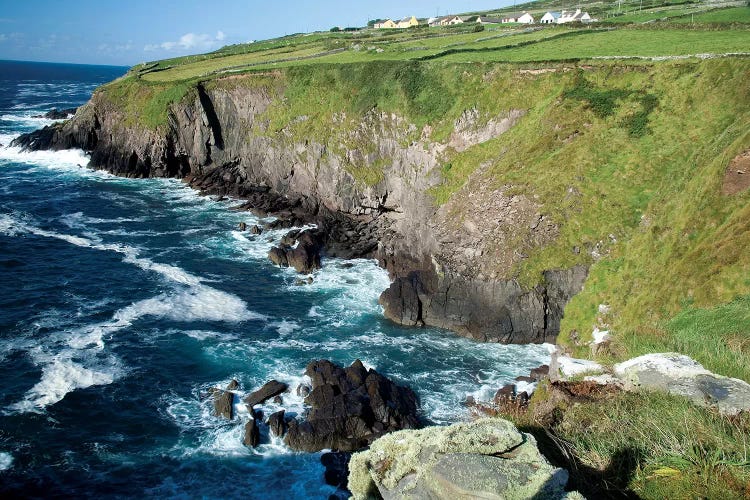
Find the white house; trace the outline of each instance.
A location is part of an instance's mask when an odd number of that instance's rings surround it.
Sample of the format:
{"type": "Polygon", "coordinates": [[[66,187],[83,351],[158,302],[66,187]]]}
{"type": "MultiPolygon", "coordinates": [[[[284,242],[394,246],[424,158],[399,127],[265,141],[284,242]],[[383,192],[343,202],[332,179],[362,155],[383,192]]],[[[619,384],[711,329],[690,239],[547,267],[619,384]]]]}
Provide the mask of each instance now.
{"type": "Polygon", "coordinates": [[[523,13],[517,20],[516,22],[523,24],[530,24],[534,23],[534,18],[528,13],[523,13]]]}
{"type": "Polygon", "coordinates": [[[534,22],[534,18],[528,13],[524,12],[525,13],[519,13],[501,14],[501,23],[520,23],[529,24],[534,22]]]}
{"type": "Polygon", "coordinates": [[[464,20],[459,16],[446,16],[440,20],[440,25],[443,26],[453,25],[460,24],[464,23],[464,20]]]}
{"type": "Polygon", "coordinates": [[[562,24],[574,22],[592,22],[594,21],[587,12],[583,12],[582,13],[580,9],[576,9],[576,11],[565,11],[563,10],[560,16],[557,20],[557,24],[562,24]]]}
{"type": "Polygon", "coordinates": [[[561,16],[560,12],[549,11],[544,14],[540,20],[540,24],[557,24],[558,20],[561,16]]]}

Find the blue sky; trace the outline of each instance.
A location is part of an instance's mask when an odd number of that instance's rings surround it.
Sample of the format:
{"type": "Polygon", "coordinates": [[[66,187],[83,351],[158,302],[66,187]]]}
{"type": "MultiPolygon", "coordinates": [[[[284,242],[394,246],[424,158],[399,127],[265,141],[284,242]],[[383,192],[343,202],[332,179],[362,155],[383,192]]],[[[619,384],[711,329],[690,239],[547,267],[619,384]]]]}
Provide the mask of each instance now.
{"type": "Polygon", "coordinates": [[[265,39],[292,33],[326,30],[334,26],[360,26],[374,18],[399,18],[413,15],[424,17],[495,8],[511,4],[510,0],[380,0],[376,2],[333,0],[251,1],[223,0],[17,0],[5,2],[0,12],[0,59],[101,64],[130,65],[140,62],[214,50],[223,45],[265,39]]]}

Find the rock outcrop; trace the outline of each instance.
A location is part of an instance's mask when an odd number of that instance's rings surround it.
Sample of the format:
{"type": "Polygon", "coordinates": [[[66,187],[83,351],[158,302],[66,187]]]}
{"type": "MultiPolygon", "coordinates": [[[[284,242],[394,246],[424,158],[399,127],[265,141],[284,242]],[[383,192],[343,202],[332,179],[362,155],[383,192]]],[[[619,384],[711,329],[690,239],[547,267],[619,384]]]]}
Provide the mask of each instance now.
{"type": "Polygon", "coordinates": [[[406,430],[393,433],[376,440],[367,451],[357,453],[352,456],[349,466],[348,487],[356,500],[381,498],[388,499],[400,498],[453,500],[458,498],[517,499],[543,498],[547,499],[582,498],[576,494],[569,496],[564,489],[568,480],[568,471],[551,466],[540,453],[532,436],[518,431],[512,423],[501,419],[482,419],[469,423],[461,423],[446,427],[430,427],[420,430],[406,430]]]}
{"type": "Polygon", "coordinates": [[[655,353],[634,358],[614,366],[614,373],[624,384],[625,390],[654,390],[687,397],[697,405],[717,408],[721,414],[735,415],[742,411],[750,411],[750,384],[738,379],[722,376],[709,371],[690,357],[675,353],[655,353]]]}
{"type": "Polygon", "coordinates": [[[259,389],[246,396],[243,401],[251,408],[255,405],[264,403],[266,401],[287,391],[288,389],[288,385],[276,380],[271,380],[265,384],[259,389]]]}
{"type": "Polygon", "coordinates": [[[418,400],[411,389],[398,385],[372,369],[367,370],[358,359],[347,369],[328,361],[312,361],[305,370],[312,381],[312,390],[304,402],[311,407],[302,421],[293,420],[289,422],[285,442],[292,449],[311,452],[326,449],[350,451],[361,449],[380,436],[397,430],[417,428],[419,424],[417,414],[418,400]]]}
{"type": "Polygon", "coordinates": [[[548,270],[539,286],[527,290],[514,279],[514,267],[533,249],[546,245],[558,235],[556,227],[531,197],[508,194],[510,187],[494,188],[469,182],[450,202],[438,208],[429,190],[441,183],[441,169],[447,152],[467,149],[505,133],[523,119],[525,110],[511,109],[494,117],[485,117],[470,108],[455,122],[453,133],[443,142],[432,140],[429,125],[420,130],[400,116],[374,109],[355,119],[341,111],[328,118],[338,134],[323,142],[303,132],[308,116],[295,117],[280,129],[271,128],[268,112],[285,101],[283,86],[258,85],[249,74],[197,85],[181,102],[171,105],[165,124],[154,129],[129,118],[104,87],[69,120],[18,138],[13,144],[31,150],[81,148],[91,153],[91,165],[125,177],[179,177],[201,191],[247,199],[245,207],[262,214],[274,213],[296,225],[314,223],[325,238],[298,243],[296,248],[277,248],[271,255],[277,263],[308,272],[319,266],[318,256],[377,258],[396,281],[381,299],[388,317],[404,325],[432,325],[447,328],[479,340],[520,343],[550,341],[557,335],[562,311],[569,298],[581,289],[586,269],[548,270]],[[365,182],[354,173],[363,171],[380,173],[365,182]]]}

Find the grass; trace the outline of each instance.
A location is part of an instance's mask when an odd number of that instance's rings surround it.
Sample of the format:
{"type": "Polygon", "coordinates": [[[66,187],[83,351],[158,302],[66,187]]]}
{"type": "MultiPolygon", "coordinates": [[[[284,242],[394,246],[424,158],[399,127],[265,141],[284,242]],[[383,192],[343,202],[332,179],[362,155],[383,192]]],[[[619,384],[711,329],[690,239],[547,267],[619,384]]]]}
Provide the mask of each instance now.
{"type": "Polygon", "coordinates": [[[571,472],[573,487],[589,495],[614,497],[634,494],[645,499],[678,498],[746,498],[750,482],[750,418],[746,415],[730,418],[694,405],[685,398],[652,393],[618,393],[602,397],[571,402],[550,397],[549,389],[542,386],[532,398],[528,412],[511,416],[522,430],[534,434],[553,463],[566,466],[571,472]]]}
{"type": "Polygon", "coordinates": [[[735,7],[733,8],[719,9],[691,16],[686,16],[673,22],[681,23],[711,23],[724,24],[729,23],[750,24],[750,7],[735,7]]]}

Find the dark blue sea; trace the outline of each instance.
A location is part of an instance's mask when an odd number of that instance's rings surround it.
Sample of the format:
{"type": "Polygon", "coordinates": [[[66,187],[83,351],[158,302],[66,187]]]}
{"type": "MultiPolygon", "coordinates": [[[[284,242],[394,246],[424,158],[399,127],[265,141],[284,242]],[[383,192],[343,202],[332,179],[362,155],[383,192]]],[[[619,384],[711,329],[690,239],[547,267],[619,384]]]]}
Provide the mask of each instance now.
{"type": "MultiPolygon", "coordinates": [[[[0,496],[38,497],[326,498],[334,489],[324,484],[320,455],[290,452],[280,440],[266,437],[259,449],[246,449],[241,442],[247,411],[238,403],[239,418],[231,423],[211,415],[212,402],[201,397],[210,386],[225,386],[234,378],[249,392],[273,377],[296,387],[309,360],[324,358],[349,365],[355,358],[414,389],[420,397],[424,420],[445,424],[469,418],[462,401],[469,395],[488,400],[497,388],[549,359],[547,347],[478,344],[437,329],[404,329],[385,320],[376,299],[389,283],[387,274],[372,261],[325,260],[312,285],[296,286],[294,272],[274,267],[266,259],[267,251],[284,232],[268,232],[258,237],[237,231],[238,222],[263,223],[248,213],[233,210],[239,201],[218,201],[197,194],[177,180],[127,180],[84,168],[89,160],[82,151],[24,153],[7,145],[16,136],[53,122],[33,117],[54,107],[67,108],[84,104],[96,87],[123,74],[127,68],[29,63],[0,62],[0,241],[0,496]]],[[[302,398],[285,394],[284,407],[303,413],[302,398]]],[[[277,407],[268,403],[266,416],[277,407]]]]}

